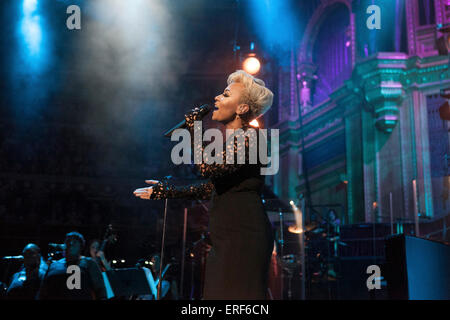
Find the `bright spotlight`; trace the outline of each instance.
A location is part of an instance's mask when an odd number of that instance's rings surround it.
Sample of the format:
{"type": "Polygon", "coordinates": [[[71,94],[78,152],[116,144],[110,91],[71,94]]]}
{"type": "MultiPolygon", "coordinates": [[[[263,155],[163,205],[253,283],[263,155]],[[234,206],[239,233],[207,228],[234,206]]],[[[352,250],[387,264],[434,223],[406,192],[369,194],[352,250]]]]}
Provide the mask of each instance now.
{"type": "Polygon", "coordinates": [[[23,38],[28,50],[27,51],[30,56],[36,55],[39,53],[42,41],[42,32],[40,20],[40,17],[37,12],[38,0],[24,0],[22,4],[23,17],[21,23],[21,31],[23,38]]]}
{"type": "Polygon", "coordinates": [[[23,3],[23,11],[25,15],[31,15],[37,8],[37,0],[24,0],[23,3]]]}
{"type": "Polygon", "coordinates": [[[255,119],[253,120],[248,124],[251,126],[257,128],[259,127],[259,122],[255,119]]]}
{"type": "Polygon", "coordinates": [[[22,24],[22,32],[26,45],[27,43],[29,54],[31,55],[38,54],[42,40],[42,32],[41,27],[39,23],[39,19],[38,15],[33,17],[27,17],[23,19],[22,24]]]}
{"type": "Polygon", "coordinates": [[[243,62],[243,70],[253,75],[258,73],[260,71],[261,65],[260,61],[255,57],[257,55],[253,54],[249,54],[249,55],[243,62]]]}
{"type": "Polygon", "coordinates": [[[298,210],[298,208],[292,199],[289,203],[292,207],[293,210],[296,211],[298,210]]]}

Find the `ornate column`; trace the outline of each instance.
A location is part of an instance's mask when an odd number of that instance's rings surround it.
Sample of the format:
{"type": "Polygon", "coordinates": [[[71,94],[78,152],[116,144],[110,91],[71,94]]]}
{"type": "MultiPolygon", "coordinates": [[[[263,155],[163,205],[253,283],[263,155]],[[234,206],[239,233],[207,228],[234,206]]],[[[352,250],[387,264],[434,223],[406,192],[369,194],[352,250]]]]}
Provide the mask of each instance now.
{"type": "Polygon", "coordinates": [[[418,198],[418,208],[419,212],[431,217],[433,216],[433,207],[432,190],[430,161],[428,121],[425,95],[421,92],[417,90],[412,91],[412,97],[411,102],[413,106],[414,135],[416,156],[416,174],[418,198]]]}
{"type": "Polygon", "coordinates": [[[364,202],[366,221],[370,222],[386,220],[389,215],[389,193],[393,193],[395,199],[401,200],[403,196],[402,189],[401,163],[398,157],[401,153],[401,149],[398,126],[399,116],[399,109],[402,105],[405,92],[402,82],[403,72],[406,67],[407,56],[403,54],[388,54],[380,53],[373,59],[360,64],[356,68],[356,75],[353,81],[359,84],[363,100],[361,117],[362,121],[362,165],[364,189],[364,202]]]}
{"type": "Polygon", "coordinates": [[[340,109],[344,111],[343,118],[345,125],[345,133],[346,173],[345,178],[347,197],[347,213],[348,223],[357,223],[366,220],[364,216],[364,207],[363,202],[364,196],[363,179],[362,146],[361,136],[362,128],[362,118],[361,107],[363,100],[358,90],[353,82],[348,81],[345,89],[335,100],[340,109]]]}
{"type": "Polygon", "coordinates": [[[411,56],[416,54],[416,43],[415,38],[417,21],[416,17],[417,5],[415,0],[411,0],[413,1],[406,1],[405,5],[406,7],[406,20],[407,28],[406,26],[407,34],[408,52],[411,56]]]}
{"type": "Polygon", "coordinates": [[[401,139],[400,138],[401,146],[401,154],[400,152],[402,170],[402,174],[403,206],[405,214],[403,218],[412,219],[414,218],[414,206],[412,182],[416,177],[416,150],[414,146],[414,104],[411,93],[408,91],[407,96],[404,101],[403,105],[400,109],[399,120],[399,128],[401,139]]]}
{"type": "Polygon", "coordinates": [[[375,80],[370,80],[369,85],[365,89],[365,97],[371,108],[374,113],[376,128],[383,132],[389,133],[393,131],[398,122],[398,115],[399,111],[398,109],[402,102],[404,95],[404,90],[401,82],[386,79],[386,81],[381,80],[378,84],[375,80]]]}

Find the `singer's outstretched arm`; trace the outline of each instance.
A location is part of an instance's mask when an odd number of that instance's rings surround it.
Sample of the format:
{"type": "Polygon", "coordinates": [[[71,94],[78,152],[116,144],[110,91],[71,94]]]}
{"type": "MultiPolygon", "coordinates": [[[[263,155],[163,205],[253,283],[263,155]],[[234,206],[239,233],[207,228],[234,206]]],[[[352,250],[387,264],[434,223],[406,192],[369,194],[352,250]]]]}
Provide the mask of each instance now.
{"type": "Polygon", "coordinates": [[[194,184],[189,185],[185,186],[175,186],[171,184],[166,181],[160,181],[153,187],[153,191],[150,198],[155,200],[162,199],[177,198],[197,200],[210,200],[214,187],[211,182],[194,184]]]}
{"type": "MultiPolygon", "coordinates": [[[[212,182],[201,183],[184,186],[176,186],[166,181],[146,180],[152,187],[136,189],[134,192],[135,196],[145,199],[150,199],[154,200],[176,198],[199,200],[210,200],[214,190],[214,186],[212,182]]],[[[249,149],[256,146],[250,146],[250,143],[257,143],[257,139],[250,139],[246,136],[243,144],[236,139],[234,142],[234,147],[227,151],[233,153],[234,160],[237,159],[238,151],[245,147],[245,159],[244,164],[232,164],[226,163],[226,151],[222,151],[222,163],[216,163],[208,164],[204,162],[195,165],[203,177],[210,179],[222,177],[235,172],[249,164],[249,149]]],[[[192,136],[194,125],[194,121],[201,120],[202,116],[198,111],[194,110],[185,115],[186,127],[190,130],[192,136]]],[[[201,145],[202,153],[206,145],[201,145]]]]}
{"type": "Polygon", "coordinates": [[[165,180],[164,181],[150,180],[146,180],[146,183],[153,185],[152,187],[142,188],[136,189],[134,192],[135,196],[144,199],[149,199],[153,200],[166,199],[179,198],[183,199],[202,200],[209,200],[214,190],[214,185],[210,182],[200,183],[183,186],[176,186],[172,184],[165,180]]]}

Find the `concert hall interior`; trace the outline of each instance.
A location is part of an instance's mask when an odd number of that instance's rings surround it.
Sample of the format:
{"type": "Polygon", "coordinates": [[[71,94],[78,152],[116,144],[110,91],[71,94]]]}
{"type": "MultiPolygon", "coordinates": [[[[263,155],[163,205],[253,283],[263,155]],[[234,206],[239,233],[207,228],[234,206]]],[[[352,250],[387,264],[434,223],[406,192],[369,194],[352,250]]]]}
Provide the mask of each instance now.
{"type": "Polygon", "coordinates": [[[62,0],[1,0],[0,81],[0,299],[151,300],[255,299],[280,300],[450,300],[450,1],[446,0],[62,0]],[[267,137],[271,169],[255,178],[249,164],[197,164],[195,151],[182,149],[183,163],[171,128],[195,133],[193,118],[209,132],[222,133],[233,127],[258,132],[259,149],[267,137]],[[252,269],[266,277],[257,284],[244,274],[252,269]],[[199,191],[191,185],[202,181],[199,191]]]}

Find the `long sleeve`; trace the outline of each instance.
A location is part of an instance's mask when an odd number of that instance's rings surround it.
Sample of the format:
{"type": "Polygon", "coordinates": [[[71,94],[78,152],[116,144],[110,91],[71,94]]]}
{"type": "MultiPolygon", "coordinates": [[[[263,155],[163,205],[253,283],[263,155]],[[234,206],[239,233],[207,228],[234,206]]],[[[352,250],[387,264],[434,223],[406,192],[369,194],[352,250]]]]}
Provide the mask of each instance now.
{"type": "Polygon", "coordinates": [[[159,182],[153,187],[153,191],[150,198],[154,200],[165,199],[177,198],[197,200],[209,200],[214,190],[214,185],[210,182],[201,183],[184,186],[175,186],[165,180],[159,182]]]}
{"type": "MultiPolygon", "coordinates": [[[[213,180],[234,173],[250,164],[257,166],[257,156],[258,132],[252,128],[253,132],[247,132],[245,127],[230,138],[234,138],[233,143],[226,143],[220,155],[214,155],[214,159],[219,159],[222,161],[214,161],[210,164],[206,159],[196,166],[201,175],[205,178],[213,180]],[[231,164],[230,159],[233,159],[231,164]]],[[[176,198],[206,200],[210,199],[215,188],[212,182],[201,183],[184,186],[176,186],[166,181],[161,181],[153,187],[153,191],[149,199],[156,199],[154,200],[176,198]]],[[[191,133],[191,137],[193,137],[195,121],[200,120],[197,109],[185,115],[186,125],[191,133]]],[[[203,156],[206,145],[202,142],[200,148],[203,156]]],[[[197,150],[193,144],[193,150],[197,150]]],[[[194,139],[192,139],[192,144],[194,143],[194,139]]]]}

